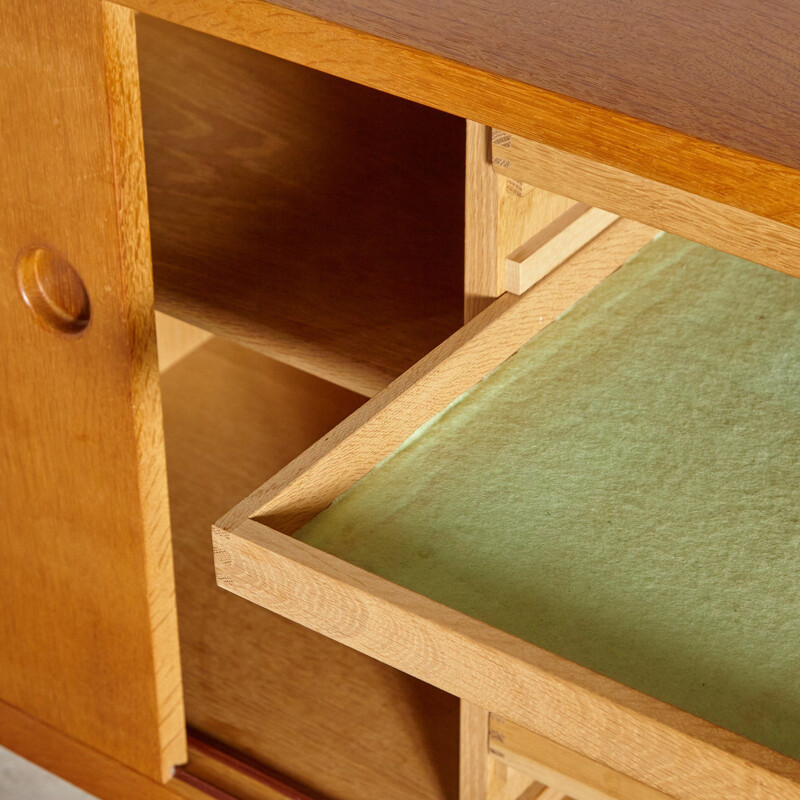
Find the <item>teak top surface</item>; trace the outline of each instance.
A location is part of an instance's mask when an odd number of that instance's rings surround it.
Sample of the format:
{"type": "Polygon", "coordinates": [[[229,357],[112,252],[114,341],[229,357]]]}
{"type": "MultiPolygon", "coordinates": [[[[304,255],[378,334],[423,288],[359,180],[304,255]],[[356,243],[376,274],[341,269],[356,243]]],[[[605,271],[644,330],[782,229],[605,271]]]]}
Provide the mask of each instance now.
{"type": "Polygon", "coordinates": [[[596,0],[501,0],[277,0],[280,5],[509,78],[789,166],[800,167],[800,49],[795,45],[800,31],[800,6],[792,0],[625,0],[601,3],[596,0]]]}

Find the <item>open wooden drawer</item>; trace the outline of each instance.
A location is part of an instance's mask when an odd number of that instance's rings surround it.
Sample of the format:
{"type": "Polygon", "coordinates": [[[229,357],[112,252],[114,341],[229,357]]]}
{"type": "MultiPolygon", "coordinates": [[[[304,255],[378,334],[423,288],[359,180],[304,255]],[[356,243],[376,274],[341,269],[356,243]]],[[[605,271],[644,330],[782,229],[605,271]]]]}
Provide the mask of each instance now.
{"type": "MultiPolygon", "coordinates": [[[[503,296],[219,521],[213,532],[217,578],[222,587],[452,693],[669,796],[689,800],[800,798],[800,763],[776,750],[798,755],[795,655],[786,655],[797,620],[796,562],[791,555],[797,532],[797,490],[796,471],[780,481],[774,470],[797,450],[798,418],[794,401],[784,408],[775,398],[792,396],[792,360],[786,349],[765,360],[758,344],[774,319],[787,326],[782,342],[796,342],[798,289],[792,278],[723,255],[687,269],[700,248],[666,236],[651,245],[679,253],[667,278],[644,255],[604,281],[655,236],[655,230],[623,218],[614,223],[525,294],[503,296]],[[691,535],[674,548],[667,525],[658,517],[640,536],[614,527],[647,506],[650,498],[626,493],[640,476],[600,475],[610,490],[604,506],[592,507],[576,464],[587,465],[639,430],[628,409],[606,408],[602,391],[565,412],[595,422],[607,412],[618,428],[603,437],[597,424],[590,425],[581,445],[528,442],[528,459],[546,466],[564,460],[543,476],[563,513],[582,503],[595,522],[582,543],[581,515],[570,517],[574,542],[557,517],[535,519],[528,529],[537,546],[563,545],[567,568],[557,571],[551,551],[541,558],[500,557],[523,565],[528,574],[522,614],[502,617],[521,590],[512,563],[512,579],[476,584],[507,545],[505,508],[519,500],[520,485],[507,486],[487,469],[485,483],[498,499],[487,547],[476,548],[463,529],[436,529],[436,519],[407,545],[380,528],[385,518],[360,538],[358,524],[334,519],[346,503],[330,504],[394,452],[419,430],[417,443],[454,410],[470,405],[461,397],[602,281],[591,302],[605,314],[599,326],[581,304],[524,352],[558,350],[564,367],[536,401],[545,404],[577,378],[599,386],[614,370],[634,402],[649,390],[662,411],[676,399],[669,392],[683,385],[676,413],[689,422],[679,434],[660,426],[661,445],[677,460],[691,439],[701,461],[708,443],[708,461],[694,463],[700,479],[688,506],[678,472],[666,472],[656,508],[666,514],[670,504],[730,515],[723,528],[743,515],[755,523],[770,513],[755,485],[732,510],[726,506],[727,467],[715,462],[714,440],[747,441],[736,399],[756,397],[758,425],[772,418],[777,435],[760,449],[743,446],[731,469],[766,471],[783,518],[760,536],[733,540],[695,524],[695,544],[708,535],[721,550],[693,556],[691,535]],[[679,623],[697,610],[699,637],[714,636],[713,599],[738,581],[744,589],[723,612],[755,640],[749,655],[768,664],[766,674],[787,679],[767,686],[727,670],[737,662],[714,664],[681,639],[694,622],[672,631],[651,614],[638,614],[652,577],[653,610],[679,623]],[[591,611],[603,607],[602,577],[623,587],[631,622],[608,632],[594,629],[591,611]],[[642,284],[648,292],[661,280],[679,313],[655,325],[652,315],[633,305],[634,327],[625,322],[626,304],[642,284]],[[703,383],[702,375],[718,372],[709,359],[734,355],[753,372],[724,386],[703,383]],[[649,574],[672,562],[678,587],[688,592],[684,605],[659,604],[671,580],[649,574]],[[583,584],[575,580],[575,564],[592,555],[595,546],[611,548],[604,570],[590,570],[583,584]],[[685,348],[719,341],[722,318],[746,333],[726,351],[685,348]],[[559,591],[562,619],[542,635],[536,623],[559,591]],[[625,664],[627,632],[646,626],[632,672],[625,664]],[[443,589],[432,569],[404,569],[425,561],[463,575],[443,589]],[[772,575],[784,574],[775,591],[753,602],[752,591],[770,587],[764,566],[771,558],[772,575]],[[739,294],[714,294],[719,278],[732,275],[739,294]],[[639,343],[651,370],[640,382],[634,373],[639,343]],[[712,409],[713,423],[693,417],[695,388],[701,405],[712,409]],[[662,353],[650,345],[667,329],[678,336],[662,353]],[[606,353],[598,365],[574,360],[582,350],[606,353]],[[590,652],[601,635],[609,638],[605,661],[590,652]],[[770,638],[786,642],[782,657],[762,648],[770,638]],[[615,349],[613,334],[626,329],[630,348],[615,349]],[[625,583],[639,564],[644,576],[638,588],[625,583]],[[753,285],[740,282],[737,270],[756,271],[753,285]],[[723,708],[713,723],[715,696],[721,686],[723,708]],[[572,635],[556,642],[547,636],[572,627],[572,635]],[[710,569],[708,587],[699,592],[697,578],[710,569]],[[764,379],[781,381],[777,395],[764,379]],[[475,600],[496,590],[499,600],[475,600]],[[691,298],[705,298],[693,315],[691,298]],[[618,560],[631,546],[627,565],[618,560]],[[659,685],[659,668],[669,676],[659,685]],[[560,329],[573,332],[559,341],[560,329]]],[[[491,399],[471,420],[511,414],[500,426],[510,440],[538,416],[536,406],[499,402],[496,375],[514,372],[518,354],[479,389],[491,399]]],[[[659,463],[648,464],[648,448],[635,454],[647,493],[658,483],[659,463]]],[[[391,488],[394,457],[369,476],[382,475],[391,488]]],[[[658,316],[669,303],[655,295],[644,304],[658,316]]],[[[714,644],[723,651],[736,644],[730,630],[714,644]]],[[[421,470],[424,480],[438,487],[442,475],[421,470]]],[[[535,395],[548,376],[543,373],[527,387],[535,395]]],[[[482,448],[485,425],[469,446],[482,448]]]]}

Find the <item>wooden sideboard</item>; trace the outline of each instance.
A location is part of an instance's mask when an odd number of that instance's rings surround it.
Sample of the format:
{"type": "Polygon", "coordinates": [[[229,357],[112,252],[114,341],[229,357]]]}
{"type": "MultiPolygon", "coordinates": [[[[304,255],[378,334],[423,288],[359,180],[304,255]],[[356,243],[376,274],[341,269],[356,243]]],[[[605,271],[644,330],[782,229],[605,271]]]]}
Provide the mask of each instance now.
{"type": "Polygon", "coordinates": [[[283,533],[329,502],[439,410],[512,353],[663,230],[800,277],[800,9],[787,0],[661,3],[519,2],[263,0],[6,0],[0,13],[0,242],[4,263],[0,429],[3,435],[0,585],[0,742],[101,797],[362,800],[528,800],[738,800],[800,798],[800,765],[790,757],[577,667],[549,661],[480,626],[467,629],[425,598],[307,559],[283,533]],[[378,621],[363,635],[342,635],[327,611],[356,600],[378,621]],[[269,573],[309,589],[284,602],[262,582],[269,573]],[[392,648],[410,631],[419,635],[417,651],[392,648]],[[448,664],[425,665],[424,654],[441,650],[448,664]],[[611,740],[608,725],[629,733],[611,740]]]}

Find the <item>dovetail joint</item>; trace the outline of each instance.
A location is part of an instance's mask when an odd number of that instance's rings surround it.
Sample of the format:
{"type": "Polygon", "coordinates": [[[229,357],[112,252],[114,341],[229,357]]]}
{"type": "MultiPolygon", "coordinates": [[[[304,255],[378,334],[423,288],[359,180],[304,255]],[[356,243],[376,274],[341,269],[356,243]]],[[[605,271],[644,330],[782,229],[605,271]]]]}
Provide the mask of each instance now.
{"type": "Polygon", "coordinates": [[[492,144],[498,146],[507,148],[511,148],[511,136],[509,133],[496,129],[492,129],[492,144]]]}

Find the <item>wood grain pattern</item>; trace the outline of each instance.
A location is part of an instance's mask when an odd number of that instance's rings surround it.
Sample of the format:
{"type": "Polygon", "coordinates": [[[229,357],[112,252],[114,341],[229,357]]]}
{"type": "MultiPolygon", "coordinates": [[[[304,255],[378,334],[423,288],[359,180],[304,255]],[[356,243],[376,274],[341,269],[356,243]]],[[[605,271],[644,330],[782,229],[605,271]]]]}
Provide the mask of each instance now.
{"type": "Polygon", "coordinates": [[[547,787],[543,784],[490,755],[489,746],[489,712],[462,699],[461,705],[460,760],[460,789],[459,800],[533,800],[539,797],[547,787]]]}
{"type": "Polygon", "coordinates": [[[229,532],[217,527],[213,538],[218,583],[231,592],[478,705],[491,708],[523,726],[679,800],[797,800],[800,796],[800,766],[797,762],[601,676],[319,551],[251,519],[229,532]]]}
{"type": "Polygon", "coordinates": [[[0,141],[4,167],[0,172],[0,254],[5,267],[0,285],[0,381],[5,388],[0,406],[0,433],[9,446],[0,449],[4,500],[0,517],[0,580],[3,608],[0,618],[0,696],[16,707],[154,779],[166,780],[174,764],[186,758],[156,351],[141,143],[131,11],[78,0],[50,0],[36,4],[11,0],[0,8],[0,141]],[[38,324],[18,293],[12,267],[18,252],[32,245],[48,246],[73,265],[85,285],[92,308],[88,326],[79,337],[65,337],[38,324]]]}
{"type": "Polygon", "coordinates": [[[432,110],[143,15],[138,27],[157,304],[159,309],[367,395],[373,395],[454,331],[461,323],[463,283],[464,121],[432,110]]]}
{"type": "Polygon", "coordinates": [[[533,777],[546,784],[555,786],[579,800],[671,800],[670,796],[645,785],[605,766],[493,714],[490,718],[489,745],[493,758],[533,777]]]}
{"type": "MultiPolygon", "coordinates": [[[[535,800],[548,800],[573,800],[573,798],[567,797],[559,787],[547,787],[536,795],[530,793],[527,798],[524,796],[518,800],[535,800]]],[[[580,797],[576,800],[582,800],[580,797]]]]}
{"type": "Polygon", "coordinates": [[[488,762],[489,800],[538,800],[547,787],[543,784],[527,775],[510,767],[504,762],[490,756],[488,762]]]}
{"type": "Polygon", "coordinates": [[[494,134],[489,127],[467,120],[465,246],[465,321],[469,321],[507,289],[506,260],[510,254],[575,205],[575,201],[505,177],[494,172],[489,165],[492,159],[491,138],[494,134]]]}
{"type": "MultiPolygon", "coordinates": [[[[175,765],[186,761],[186,736],[178,638],[174,574],[167,497],[165,493],[165,459],[154,307],[151,254],[135,24],[134,13],[120,5],[102,2],[106,89],[112,145],[111,152],[116,194],[121,289],[128,302],[131,382],[129,401],[134,412],[137,482],[142,500],[141,536],[144,561],[145,595],[138,601],[146,603],[150,618],[150,649],[153,673],[144,680],[154,680],[156,727],[160,749],[160,777],[166,781],[175,765]]],[[[131,676],[116,676],[122,690],[131,676]]],[[[104,344],[98,332],[98,348],[104,344]]],[[[107,470],[108,464],[96,465],[107,470]]]]}
{"type": "Polygon", "coordinates": [[[509,254],[505,260],[505,279],[506,289],[516,294],[521,294],[528,289],[616,221],[619,215],[580,203],[576,203],[551,223],[537,232],[533,237],[509,254]]]}
{"type": "Polygon", "coordinates": [[[519,182],[497,173],[496,178],[496,189],[498,196],[497,227],[497,269],[501,274],[504,288],[508,288],[506,284],[507,257],[576,205],[575,201],[567,197],[549,192],[539,187],[519,182]]]}
{"type": "Polygon", "coordinates": [[[563,193],[591,204],[649,224],[656,224],[668,231],[793,275],[800,275],[800,229],[660,183],[652,181],[598,162],[565,153],[523,138],[510,135],[494,146],[494,164],[497,172],[515,179],[533,182],[552,191],[563,193]]]}
{"type": "Polygon", "coordinates": [[[551,654],[299,542],[289,535],[406,439],[411,432],[511,354],[538,329],[571,304],[627,257],[624,250],[638,249],[653,233],[621,219],[522,297],[503,296],[422,362],[371,401],[220,521],[214,531],[218,584],[241,596],[483,707],[654,789],[681,800],[759,800],[800,798],[800,765],[793,760],[551,654]]]}
{"type": "Polygon", "coordinates": [[[467,323],[504,292],[504,272],[497,256],[498,244],[499,197],[497,185],[500,179],[493,171],[491,161],[491,129],[486,126],[467,120],[465,173],[464,319],[467,323]]]}
{"type": "Polygon", "coordinates": [[[489,712],[462,699],[460,706],[460,759],[459,800],[489,800],[489,712]]]}
{"type": "Polygon", "coordinates": [[[274,473],[363,402],[364,398],[229,342],[214,340],[200,347],[162,376],[166,440],[187,720],[191,726],[329,800],[454,800],[457,792],[458,699],[219,589],[215,584],[210,528],[212,521],[267,476],[274,473]]]}
{"type": "Polygon", "coordinates": [[[619,221],[541,282],[534,291],[522,296],[506,294],[344,421],[320,441],[226,514],[218,523],[220,527],[230,529],[252,516],[286,533],[292,533],[382,460],[424,423],[462,393],[573,304],[648,242],[656,231],[628,220],[619,221]]]}
{"type": "MultiPolygon", "coordinates": [[[[258,0],[125,0],[126,4],[155,15],[285,58],[459,115],[698,195],[794,226],[800,226],[800,173],[797,169],[695,137],[666,126],[654,124],[519,81],[350,28],[258,0]]],[[[458,20],[465,16],[468,27],[473,5],[467,11],[459,4],[458,20]]],[[[793,136],[792,128],[785,128],[785,135],[793,136]]],[[[581,41],[592,41],[591,35],[581,41]]]]}
{"type": "Polygon", "coordinates": [[[555,4],[542,0],[505,0],[501,3],[484,0],[466,5],[455,0],[353,0],[345,4],[332,0],[281,0],[280,5],[334,22],[578,100],[667,127],[694,137],[800,168],[800,138],[796,123],[800,115],[800,54],[795,43],[800,30],[800,8],[791,0],[683,0],[667,3],[656,0],[620,0],[612,4],[599,4],[593,0],[569,0],[555,4]]]}

